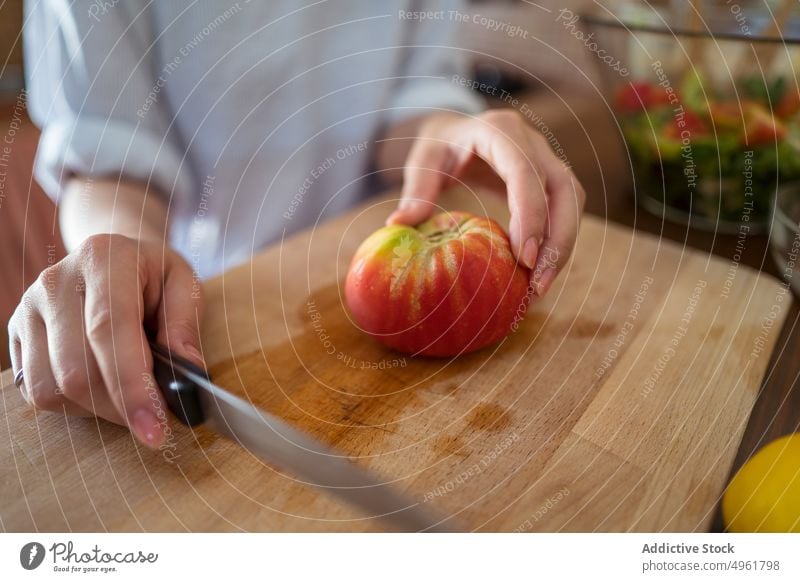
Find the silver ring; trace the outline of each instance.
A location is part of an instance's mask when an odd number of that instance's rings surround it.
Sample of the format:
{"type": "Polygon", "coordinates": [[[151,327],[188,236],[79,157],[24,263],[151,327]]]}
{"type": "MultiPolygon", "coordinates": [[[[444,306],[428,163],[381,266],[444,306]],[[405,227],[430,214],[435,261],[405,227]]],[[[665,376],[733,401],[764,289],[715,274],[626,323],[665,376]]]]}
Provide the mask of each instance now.
{"type": "Polygon", "coordinates": [[[24,381],[23,369],[21,368],[20,368],[14,377],[14,382],[15,386],[19,389],[21,389],[22,384],[24,381]]]}

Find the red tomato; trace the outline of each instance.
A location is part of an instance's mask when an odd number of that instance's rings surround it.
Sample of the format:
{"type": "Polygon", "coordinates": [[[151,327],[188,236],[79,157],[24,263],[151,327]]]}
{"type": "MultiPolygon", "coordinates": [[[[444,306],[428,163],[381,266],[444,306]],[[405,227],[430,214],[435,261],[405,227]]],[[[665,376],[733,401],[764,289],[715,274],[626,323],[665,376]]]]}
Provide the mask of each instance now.
{"type": "Polygon", "coordinates": [[[785,126],[764,107],[757,103],[753,102],[749,102],[744,109],[744,136],[743,141],[749,146],[756,146],[768,144],[782,140],[786,135],[787,131],[785,126]]]}
{"type": "Polygon", "coordinates": [[[792,84],[785,92],[781,100],[775,108],[776,115],[783,117],[789,117],[800,111],[800,93],[792,84]]]}
{"type": "Polygon", "coordinates": [[[681,116],[672,116],[669,123],[665,126],[663,133],[664,137],[675,140],[679,140],[683,138],[684,132],[689,132],[689,138],[706,135],[710,132],[708,126],[704,119],[686,108],[681,116]]]}
{"type": "Polygon", "coordinates": [[[732,129],[741,129],[743,120],[743,111],[746,107],[746,101],[741,104],[735,101],[726,101],[724,102],[711,102],[709,106],[710,115],[717,130],[732,129]]]}
{"type": "Polygon", "coordinates": [[[477,350],[500,340],[510,333],[515,323],[524,316],[529,298],[529,270],[519,266],[512,254],[508,237],[501,227],[493,220],[463,212],[441,213],[416,227],[397,225],[381,228],[364,241],[353,258],[345,283],[346,303],[355,323],[378,342],[404,353],[427,356],[448,357],[477,350]]]}
{"type": "Polygon", "coordinates": [[[665,91],[660,87],[643,81],[637,81],[621,87],[618,91],[616,97],[616,108],[622,112],[629,113],[635,113],[650,109],[656,106],[665,105],[669,103],[669,98],[665,91]]]}

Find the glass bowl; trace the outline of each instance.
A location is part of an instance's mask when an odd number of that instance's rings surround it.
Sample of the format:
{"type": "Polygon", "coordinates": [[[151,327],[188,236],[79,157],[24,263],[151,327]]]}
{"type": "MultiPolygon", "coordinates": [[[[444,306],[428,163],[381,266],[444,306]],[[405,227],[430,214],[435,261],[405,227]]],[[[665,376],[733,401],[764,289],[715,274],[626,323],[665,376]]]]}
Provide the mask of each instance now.
{"type": "Polygon", "coordinates": [[[792,289],[795,294],[800,296],[800,182],[782,187],[777,193],[774,206],[774,218],[770,234],[770,244],[773,258],[778,266],[780,276],[792,289]]]}
{"type": "Polygon", "coordinates": [[[669,220],[712,231],[737,233],[746,225],[751,233],[766,230],[773,197],[780,186],[800,178],[800,91],[796,65],[800,65],[800,13],[797,1],[705,1],[693,3],[701,9],[696,12],[688,1],[667,2],[604,2],[596,12],[571,23],[572,30],[585,21],[593,34],[585,46],[595,55],[605,94],[618,122],[632,166],[637,199],[643,207],[669,220]]]}

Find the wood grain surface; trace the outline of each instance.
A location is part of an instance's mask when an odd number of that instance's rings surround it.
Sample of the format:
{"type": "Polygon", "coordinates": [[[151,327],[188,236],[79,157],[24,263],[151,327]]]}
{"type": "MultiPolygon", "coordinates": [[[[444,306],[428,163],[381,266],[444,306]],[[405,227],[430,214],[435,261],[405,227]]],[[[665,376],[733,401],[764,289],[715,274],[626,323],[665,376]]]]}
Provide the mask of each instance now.
{"type": "MultiPolygon", "coordinates": [[[[800,307],[796,300],[791,306],[787,306],[783,327],[773,350],[772,355],[731,471],[731,476],[760,448],[771,441],[788,434],[800,431],[800,357],[800,307]]],[[[779,276],[783,275],[771,255],[770,241],[768,234],[748,236],[744,246],[737,235],[708,232],[688,228],[684,225],[668,222],[647,212],[634,212],[635,202],[632,196],[627,200],[623,198],[609,205],[608,219],[641,231],[656,234],[662,238],[684,244],[704,254],[713,254],[730,263],[733,258],[740,257],[741,263],[768,274],[779,276]]],[[[712,531],[722,531],[724,527],[721,512],[717,510],[712,531]]]]}
{"type": "MultiPolygon", "coordinates": [[[[358,242],[380,225],[395,203],[386,197],[265,250],[251,262],[209,282],[203,349],[216,382],[308,431],[469,529],[496,531],[691,531],[708,529],[792,297],[778,281],[741,266],[590,217],[585,218],[573,260],[545,300],[535,304],[519,329],[498,346],[455,360],[409,359],[385,350],[361,335],[349,321],[340,294],[342,278],[358,242]]],[[[27,411],[7,372],[2,375],[0,526],[5,530],[215,531],[220,530],[382,530],[385,525],[305,486],[204,429],[176,427],[165,451],[147,451],[137,446],[125,430],[102,422],[27,411]]],[[[453,191],[443,198],[444,208],[481,211],[507,222],[504,200],[453,191]]]]}

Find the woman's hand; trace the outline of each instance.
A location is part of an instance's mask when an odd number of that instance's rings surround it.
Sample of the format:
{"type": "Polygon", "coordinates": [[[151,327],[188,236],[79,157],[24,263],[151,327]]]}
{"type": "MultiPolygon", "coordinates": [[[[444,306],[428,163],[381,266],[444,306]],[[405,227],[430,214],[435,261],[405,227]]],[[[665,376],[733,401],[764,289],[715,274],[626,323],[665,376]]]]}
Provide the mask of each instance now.
{"type": "Polygon", "coordinates": [[[189,266],[178,254],[161,244],[140,241],[116,234],[92,235],[60,262],[46,269],[25,293],[9,324],[10,350],[14,371],[24,368],[23,396],[35,408],[81,415],[94,414],[113,422],[128,426],[143,444],[156,449],[162,442],[167,423],[166,406],[152,379],[152,359],[144,326],[155,332],[157,341],[202,366],[198,331],[202,304],[200,288],[189,266]]]}
{"type": "Polygon", "coordinates": [[[552,151],[544,137],[538,132],[515,110],[491,110],[475,117],[452,114],[435,114],[422,122],[404,166],[402,198],[398,208],[388,219],[389,224],[417,224],[431,215],[435,209],[434,203],[440,192],[464,175],[467,168],[476,156],[489,165],[505,184],[511,216],[509,231],[513,251],[519,262],[532,269],[533,289],[539,297],[546,293],[557,274],[566,263],[573,249],[585,200],[585,192],[572,172],[552,151]]]}

